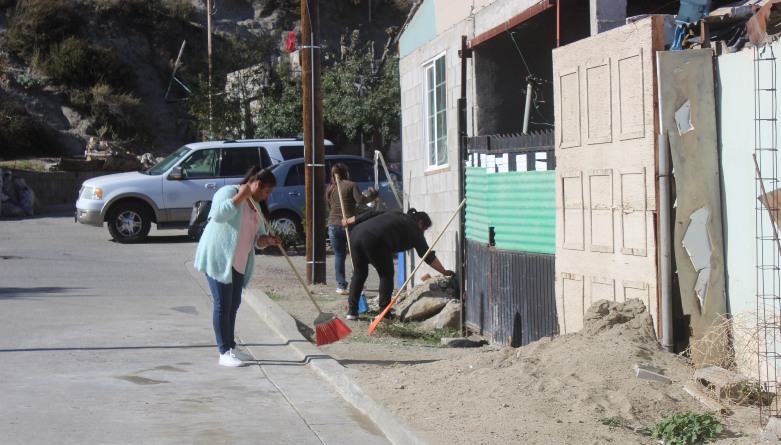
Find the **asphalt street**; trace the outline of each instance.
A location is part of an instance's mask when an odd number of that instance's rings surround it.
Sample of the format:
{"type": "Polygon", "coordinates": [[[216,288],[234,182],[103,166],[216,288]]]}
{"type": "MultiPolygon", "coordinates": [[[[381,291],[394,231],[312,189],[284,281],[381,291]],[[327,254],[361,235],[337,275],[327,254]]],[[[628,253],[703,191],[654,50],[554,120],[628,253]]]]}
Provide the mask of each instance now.
{"type": "Polygon", "coordinates": [[[211,302],[205,279],[190,267],[196,244],[185,237],[183,231],[153,231],[146,244],[124,245],[111,242],[107,230],[74,223],[72,214],[60,213],[22,219],[0,218],[0,444],[217,444],[385,444],[393,442],[393,426],[378,426],[376,418],[347,400],[350,386],[334,385],[327,377],[341,380],[337,364],[299,337],[279,335],[286,322],[265,296],[246,295],[237,320],[239,340],[257,360],[244,368],[219,367],[211,319],[211,302]],[[269,314],[279,317],[269,322],[269,314]]]}

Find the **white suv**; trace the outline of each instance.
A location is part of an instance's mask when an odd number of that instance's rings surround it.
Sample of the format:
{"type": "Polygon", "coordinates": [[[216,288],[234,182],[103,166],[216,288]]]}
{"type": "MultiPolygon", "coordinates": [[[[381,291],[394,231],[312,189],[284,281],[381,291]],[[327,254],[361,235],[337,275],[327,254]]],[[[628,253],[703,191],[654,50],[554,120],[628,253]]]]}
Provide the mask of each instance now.
{"type": "MultiPolygon", "coordinates": [[[[203,142],[188,144],[180,148],[152,168],[142,171],[105,175],[86,180],[82,185],[76,205],[76,219],[80,223],[102,227],[104,220],[113,239],[121,243],[133,243],[143,241],[149,233],[153,221],[159,229],[170,228],[186,228],[194,203],[200,200],[211,200],[216,190],[225,185],[240,183],[248,169],[253,165],[266,167],[284,160],[303,157],[303,141],[299,139],[258,139],[203,142]]],[[[326,154],[334,153],[335,149],[332,143],[326,140],[324,144],[326,154]]]]}

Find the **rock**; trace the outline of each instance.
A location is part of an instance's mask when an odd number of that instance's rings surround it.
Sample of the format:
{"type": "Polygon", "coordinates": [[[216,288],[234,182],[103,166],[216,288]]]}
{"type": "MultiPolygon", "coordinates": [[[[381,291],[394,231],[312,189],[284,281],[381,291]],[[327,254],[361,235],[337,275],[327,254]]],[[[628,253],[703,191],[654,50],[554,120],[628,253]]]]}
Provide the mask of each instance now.
{"type": "Polygon", "coordinates": [[[631,332],[639,336],[656,341],[656,336],[653,324],[653,320],[642,301],[638,299],[630,299],[623,303],[605,300],[599,300],[590,306],[584,317],[584,323],[581,333],[586,336],[594,336],[607,331],[615,330],[631,332]]]}
{"type": "Polygon", "coordinates": [[[423,322],[421,326],[422,328],[431,330],[447,328],[456,329],[459,327],[461,318],[460,303],[456,300],[448,300],[445,306],[437,314],[423,322]]]}
{"type": "Polygon", "coordinates": [[[442,338],[441,341],[442,344],[452,348],[470,348],[479,347],[488,344],[485,340],[481,339],[465,338],[442,338]]]}
{"type": "Polygon", "coordinates": [[[438,297],[430,297],[426,296],[418,299],[402,312],[399,313],[403,321],[417,321],[424,320],[436,314],[446,305],[449,300],[448,298],[438,297]]]}
{"type": "Polygon", "coordinates": [[[745,390],[749,390],[753,388],[751,379],[738,373],[732,372],[720,367],[713,366],[696,370],[693,376],[695,381],[699,382],[715,393],[719,398],[736,401],[746,399],[752,396],[752,394],[747,394],[745,390]]]}

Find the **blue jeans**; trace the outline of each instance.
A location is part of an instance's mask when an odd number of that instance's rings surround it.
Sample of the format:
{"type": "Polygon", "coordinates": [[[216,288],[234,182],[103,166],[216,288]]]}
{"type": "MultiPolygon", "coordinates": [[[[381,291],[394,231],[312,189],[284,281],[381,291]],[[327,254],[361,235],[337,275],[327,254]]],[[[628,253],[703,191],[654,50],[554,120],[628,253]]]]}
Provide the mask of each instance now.
{"type": "Polygon", "coordinates": [[[339,289],[347,289],[348,283],[346,279],[345,270],[346,248],[347,244],[346,232],[344,227],[336,225],[328,225],[328,235],[334,252],[335,268],[335,278],[339,289]]]}
{"type": "Polygon", "coordinates": [[[222,283],[206,275],[207,280],[213,297],[214,306],[213,315],[213,325],[216,337],[219,353],[222,354],[236,347],[234,336],[235,328],[235,323],[238,309],[241,303],[241,296],[243,280],[243,275],[234,269],[232,270],[232,283],[222,283]]]}

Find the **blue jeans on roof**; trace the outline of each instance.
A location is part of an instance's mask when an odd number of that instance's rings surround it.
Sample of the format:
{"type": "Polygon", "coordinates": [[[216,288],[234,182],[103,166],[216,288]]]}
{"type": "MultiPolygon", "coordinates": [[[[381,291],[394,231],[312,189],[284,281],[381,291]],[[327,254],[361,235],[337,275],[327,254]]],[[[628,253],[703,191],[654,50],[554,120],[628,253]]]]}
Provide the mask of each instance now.
{"type": "Polygon", "coordinates": [[[346,232],[343,226],[336,225],[328,225],[328,235],[334,252],[335,270],[335,278],[339,289],[347,289],[348,281],[347,283],[345,272],[345,266],[347,243],[346,232]]]}

